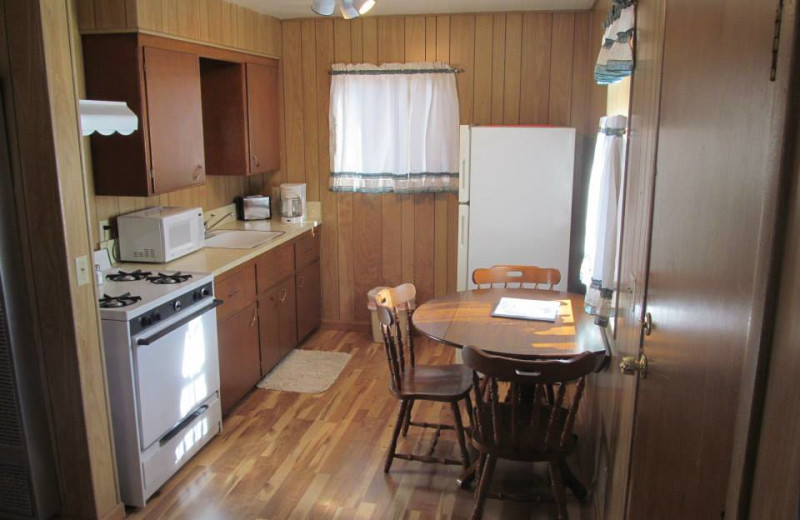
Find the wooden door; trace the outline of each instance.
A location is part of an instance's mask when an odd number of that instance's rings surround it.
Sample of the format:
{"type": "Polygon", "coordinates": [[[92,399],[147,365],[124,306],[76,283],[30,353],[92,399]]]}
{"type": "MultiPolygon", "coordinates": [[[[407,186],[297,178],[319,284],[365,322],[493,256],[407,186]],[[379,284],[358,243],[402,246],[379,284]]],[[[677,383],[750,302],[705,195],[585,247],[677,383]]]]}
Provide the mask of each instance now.
{"type": "Polygon", "coordinates": [[[280,342],[280,351],[282,357],[288,354],[297,344],[298,339],[297,334],[297,324],[295,278],[293,276],[284,280],[278,284],[279,290],[279,298],[278,317],[280,324],[279,330],[280,342]]]}
{"type": "Polygon", "coordinates": [[[298,341],[302,341],[314,330],[319,327],[321,320],[321,296],[320,263],[318,259],[316,261],[298,270],[296,274],[297,304],[297,335],[298,341]]]}
{"type": "Polygon", "coordinates": [[[646,378],[639,380],[629,485],[627,519],[700,519],[728,517],[724,513],[744,355],[753,304],[755,258],[759,236],[759,219],[764,202],[762,186],[767,184],[770,143],[770,107],[775,93],[770,72],[775,3],[737,0],[707,4],[700,11],[692,0],[675,0],[667,6],[651,239],[646,308],[652,314],[653,332],[643,340],[643,351],[650,363],[646,378]]]}
{"type": "Polygon", "coordinates": [[[280,302],[281,287],[277,285],[264,292],[259,298],[258,304],[259,308],[260,352],[260,364],[262,377],[278,364],[282,357],[281,340],[280,330],[281,324],[279,309],[280,302]]]}
{"type": "Polygon", "coordinates": [[[246,64],[248,103],[248,120],[250,151],[250,173],[261,173],[280,169],[279,106],[279,81],[277,61],[274,67],[251,63],[246,64]]]}
{"type": "Polygon", "coordinates": [[[222,321],[218,325],[219,353],[222,410],[225,414],[254,387],[260,378],[259,339],[259,333],[257,307],[256,303],[252,303],[240,311],[222,321]]]}
{"type": "Polygon", "coordinates": [[[201,89],[199,59],[196,55],[164,49],[144,47],[145,80],[149,136],[151,173],[154,193],[163,193],[204,183],[205,179],[201,89]]]}

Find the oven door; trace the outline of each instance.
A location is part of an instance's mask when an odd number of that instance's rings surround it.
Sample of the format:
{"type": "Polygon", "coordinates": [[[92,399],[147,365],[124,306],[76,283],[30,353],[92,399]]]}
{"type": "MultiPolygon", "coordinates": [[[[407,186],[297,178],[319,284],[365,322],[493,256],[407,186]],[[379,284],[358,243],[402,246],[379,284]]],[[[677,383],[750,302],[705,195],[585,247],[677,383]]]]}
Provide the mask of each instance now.
{"type": "Polygon", "coordinates": [[[216,313],[215,307],[221,303],[217,300],[212,303],[188,309],[174,320],[157,329],[144,331],[141,335],[133,338],[136,387],[139,412],[141,447],[143,451],[167,434],[211,395],[219,391],[219,376],[216,313]]]}

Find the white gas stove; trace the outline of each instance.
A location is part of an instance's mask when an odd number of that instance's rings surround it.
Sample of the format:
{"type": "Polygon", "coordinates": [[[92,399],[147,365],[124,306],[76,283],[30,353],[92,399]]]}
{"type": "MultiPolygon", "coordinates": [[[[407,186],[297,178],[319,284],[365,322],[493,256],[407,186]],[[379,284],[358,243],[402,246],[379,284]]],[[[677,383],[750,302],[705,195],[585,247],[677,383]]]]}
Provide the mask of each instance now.
{"type": "Polygon", "coordinates": [[[221,302],[214,299],[213,277],[206,273],[107,269],[102,272],[104,283],[98,286],[99,302],[122,500],[127,505],[143,507],[148,499],[171,476],[221,430],[221,410],[219,400],[219,373],[217,343],[216,308],[221,302]]]}

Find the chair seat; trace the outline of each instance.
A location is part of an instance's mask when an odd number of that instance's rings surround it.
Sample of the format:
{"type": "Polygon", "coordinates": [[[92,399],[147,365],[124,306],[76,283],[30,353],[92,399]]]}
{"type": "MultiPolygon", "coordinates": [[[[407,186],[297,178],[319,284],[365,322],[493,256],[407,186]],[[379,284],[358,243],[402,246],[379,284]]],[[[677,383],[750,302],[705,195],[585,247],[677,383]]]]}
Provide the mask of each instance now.
{"type": "Polygon", "coordinates": [[[472,387],[472,370],[463,365],[459,364],[451,365],[420,365],[406,369],[402,376],[402,390],[398,391],[394,383],[390,381],[390,389],[395,396],[401,399],[421,399],[448,402],[460,399],[467,395],[472,387]]]}
{"type": "MultiPolygon", "coordinates": [[[[574,437],[570,434],[564,447],[558,447],[561,438],[552,439],[550,448],[545,446],[545,438],[547,433],[552,412],[552,406],[544,405],[540,410],[538,420],[531,421],[532,410],[530,406],[519,407],[519,417],[516,422],[518,431],[518,442],[514,442],[512,436],[512,406],[507,403],[498,403],[496,411],[498,422],[499,439],[495,440],[488,436],[490,440],[484,440],[480,432],[494,432],[488,411],[479,412],[481,430],[474,433],[472,443],[479,451],[503,458],[515,460],[548,460],[555,459],[572,450],[575,444],[574,437]]],[[[568,413],[566,408],[557,409],[555,432],[562,432],[568,413]]],[[[490,403],[483,403],[480,408],[491,407],[490,403]]]]}

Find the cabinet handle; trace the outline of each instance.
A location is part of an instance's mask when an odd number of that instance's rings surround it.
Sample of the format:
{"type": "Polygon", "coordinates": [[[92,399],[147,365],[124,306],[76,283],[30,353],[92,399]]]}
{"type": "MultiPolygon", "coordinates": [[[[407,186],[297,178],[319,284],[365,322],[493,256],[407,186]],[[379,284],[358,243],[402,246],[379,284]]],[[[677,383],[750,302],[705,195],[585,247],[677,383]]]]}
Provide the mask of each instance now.
{"type": "Polygon", "coordinates": [[[257,319],[257,307],[255,307],[254,310],[253,316],[250,323],[250,327],[254,326],[255,323],[257,319]]]}
{"type": "Polygon", "coordinates": [[[252,158],[254,163],[256,167],[259,167],[260,165],[260,161],[259,163],[258,156],[254,154],[253,154],[252,158]]]}
{"type": "Polygon", "coordinates": [[[193,175],[193,180],[197,180],[200,176],[203,169],[203,165],[198,165],[196,169],[194,170],[193,175]]]}
{"type": "Polygon", "coordinates": [[[315,237],[315,231],[316,227],[312,227],[311,230],[312,238],[315,237]]]}
{"type": "Polygon", "coordinates": [[[304,276],[300,276],[298,279],[298,288],[303,288],[305,277],[304,276]]]}
{"type": "Polygon", "coordinates": [[[280,298],[280,303],[284,303],[288,293],[288,290],[284,288],[280,298]]]}

